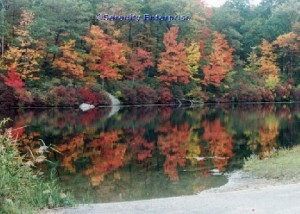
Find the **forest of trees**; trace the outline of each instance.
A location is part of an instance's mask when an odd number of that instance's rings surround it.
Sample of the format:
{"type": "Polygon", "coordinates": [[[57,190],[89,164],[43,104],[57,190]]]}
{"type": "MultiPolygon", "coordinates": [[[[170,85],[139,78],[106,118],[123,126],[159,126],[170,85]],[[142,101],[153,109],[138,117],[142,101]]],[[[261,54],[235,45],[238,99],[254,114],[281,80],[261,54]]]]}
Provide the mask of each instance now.
{"type": "Polygon", "coordinates": [[[159,1],[125,0],[0,0],[0,42],[1,46],[0,69],[0,106],[76,106],[83,102],[98,105],[110,104],[106,91],[114,95],[126,104],[172,103],[177,98],[184,98],[209,102],[245,102],[300,101],[300,2],[296,0],[264,0],[257,6],[250,5],[249,0],[229,0],[220,8],[208,8],[202,0],[163,0],[159,1]],[[192,16],[190,21],[98,21],[95,16],[100,13],[123,15],[135,14],[182,15],[192,16]]]}

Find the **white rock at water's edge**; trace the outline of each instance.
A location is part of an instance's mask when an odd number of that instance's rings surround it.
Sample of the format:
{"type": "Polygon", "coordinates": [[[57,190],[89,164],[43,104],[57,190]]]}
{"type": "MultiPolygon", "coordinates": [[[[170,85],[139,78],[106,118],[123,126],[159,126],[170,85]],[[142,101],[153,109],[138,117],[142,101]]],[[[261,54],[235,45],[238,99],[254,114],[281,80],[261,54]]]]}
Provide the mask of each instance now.
{"type": "Polygon", "coordinates": [[[95,107],[96,106],[92,105],[89,104],[84,103],[80,105],[79,108],[83,111],[87,111],[91,109],[94,109],[95,107]]]}
{"type": "Polygon", "coordinates": [[[108,96],[111,101],[111,105],[114,106],[119,106],[121,102],[119,101],[121,100],[119,100],[114,96],[111,94],[107,92],[106,92],[108,96]]]}

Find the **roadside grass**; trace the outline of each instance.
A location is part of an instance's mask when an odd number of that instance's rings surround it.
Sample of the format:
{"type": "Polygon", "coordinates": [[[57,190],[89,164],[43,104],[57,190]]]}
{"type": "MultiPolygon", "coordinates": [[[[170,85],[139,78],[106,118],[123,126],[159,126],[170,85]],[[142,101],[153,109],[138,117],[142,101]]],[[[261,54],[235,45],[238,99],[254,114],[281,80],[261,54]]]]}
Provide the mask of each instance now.
{"type": "Polygon", "coordinates": [[[255,176],[260,178],[275,179],[283,181],[300,181],[300,146],[296,146],[291,149],[281,149],[273,152],[265,158],[261,159],[259,157],[255,156],[245,160],[244,170],[250,172],[255,176]]]}
{"type": "Polygon", "coordinates": [[[74,204],[74,201],[71,195],[62,191],[58,186],[56,180],[46,179],[34,172],[31,166],[26,162],[17,149],[17,142],[12,137],[10,133],[2,128],[5,121],[1,121],[0,124],[0,214],[27,213],[38,213],[40,209],[66,206],[70,206],[74,204]]]}

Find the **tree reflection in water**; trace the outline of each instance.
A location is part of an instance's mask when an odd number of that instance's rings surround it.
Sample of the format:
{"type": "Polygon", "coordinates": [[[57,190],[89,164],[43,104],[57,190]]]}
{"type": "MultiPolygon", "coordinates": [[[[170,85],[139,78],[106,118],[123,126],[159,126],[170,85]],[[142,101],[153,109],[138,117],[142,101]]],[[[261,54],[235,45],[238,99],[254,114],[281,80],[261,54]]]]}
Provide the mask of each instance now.
{"type": "MultiPolygon", "coordinates": [[[[14,120],[8,125],[13,127],[13,134],[24,143],[19,148],[24,151],[28,150],[35,151],[41,139],[48,144],[52,144],[54,149],[47,155],[50,160],[58,163],[57,171],[63,183],[81,193],[90,189],[94,201],[113,201],[192,194],[203,189],[223,183],[227,181],[223,176],[215,177],[209,173],[211,169],[218,169],[221,173],[242,167],[243,159],[253,154],[257,154],[261,157],[268,154],[275,148],[292,146],[299,142],[300,136],[298,129],[300,124],[300,104],[285,105],[247,105],[235,106],[231,105],[205,106],[201,108],[195,108],[177,109],[169,107],[154,107],[124,108],[109,118],[111,108],[100,108],[85,112],[72,109],[17,110],[1,111],[0,119],[9,116],[14,120]],[[89,186],[94,187],[91,191],[89,186]]],[[[42,167],[47,171],[46,166],[42,167]]]]}

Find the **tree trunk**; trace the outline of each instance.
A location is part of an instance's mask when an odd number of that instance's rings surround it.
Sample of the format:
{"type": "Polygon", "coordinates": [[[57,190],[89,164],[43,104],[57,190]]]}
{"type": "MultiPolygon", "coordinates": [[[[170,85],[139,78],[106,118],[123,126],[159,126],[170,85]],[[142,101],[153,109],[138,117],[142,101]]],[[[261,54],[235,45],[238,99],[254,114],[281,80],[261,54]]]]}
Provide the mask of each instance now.
{"type": "Polygon", "coordinates": [[[4,52],[4,48],[5,42],[4,44],[5,41],[4,36],[4,32],[2,33],[1,44],[1,55],[3,58],[4,52]]]}
{"type": "Polygon", "coordinates": [[[293,78],[293,69],[294,71],[293,66],[293,53],[291,50],[290,60],[291,62],[290,75],[289,74],[290,78],[293,78]]]}
{"type": "Polygon", "coordinates": [[[147,77],[149,77],[149,66],[147,66],[147,77]]]}
{"type": "Polygon", "coordinates": [[[132,31],[132,24],[130,21],[129,26],[128,39],[128,41],[131,47],[132,47],[132,43],[131,45],[132,39],[131,35],[132,31]]]}
{"type": "MultiPolygon", "coordinates": [[[[60,32],[58,32],[55,38],[55,45],[58,45],[59,42],[60,32]]],[[[54,62],[55,58],[56,58],[56,54],[54,52],[52,61],[54,62]]]]}
{"type": "MultiPolygon", "coordinates": [[[[3,30],[2,32],[1,39],[1,55],[3,58],[4,52],[5,41],[4,34],[5,34],[4,31],[4,29],[1,30],[3,30]]],[[[2,0],[1,2],[1,4],[3,12],[2,14],[1,12],[2,16],[2,27],[4,28],[4,24],[5,14],[6,11],[5,6],[2,0]]]]}

